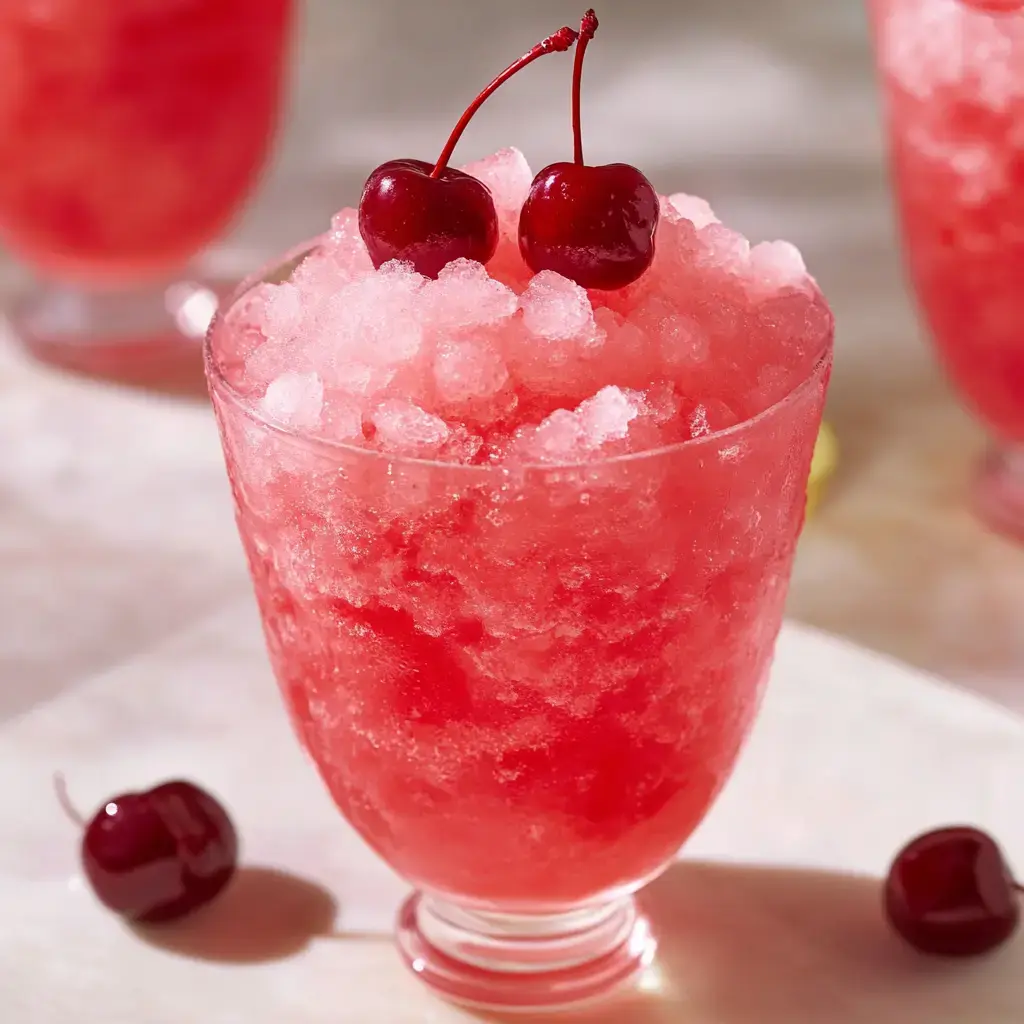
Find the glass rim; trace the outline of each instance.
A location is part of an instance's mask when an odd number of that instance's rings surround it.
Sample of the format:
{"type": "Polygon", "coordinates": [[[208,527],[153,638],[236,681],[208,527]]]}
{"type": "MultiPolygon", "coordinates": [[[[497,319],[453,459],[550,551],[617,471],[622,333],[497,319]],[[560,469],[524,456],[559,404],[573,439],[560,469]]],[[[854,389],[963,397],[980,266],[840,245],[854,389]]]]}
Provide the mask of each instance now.
{"type": "Polygon", "coordinates": [[[373,460],[389,465],[395,464],[482,476],[498,473],[552,473],[593,470],[630,464],[719,443],[744,434],[750,429],[798,399],[816,380],[831,357],[834,347],[834,327],[807,373],[789,390],[764,409],[729,426],[699,437],[644,450],[584,461],[548,463],[536,462],[495,463],[488,465],[476,465],[386,452],[339,440],[320,437],[306,430],[279,423],[265,415],[243,396],[228,379],[213,352],[214,336],[221,326],[224,312],[231,309],[249,291],[270,278],[275,271],[297,262],[317,249],[326,235],[322,234],[297,245],[244,278],[218,307],[206,331],[202,347],[208,388],[223,394],[248,418],[272,433],[308,447],[347,456],[373,460]]]}

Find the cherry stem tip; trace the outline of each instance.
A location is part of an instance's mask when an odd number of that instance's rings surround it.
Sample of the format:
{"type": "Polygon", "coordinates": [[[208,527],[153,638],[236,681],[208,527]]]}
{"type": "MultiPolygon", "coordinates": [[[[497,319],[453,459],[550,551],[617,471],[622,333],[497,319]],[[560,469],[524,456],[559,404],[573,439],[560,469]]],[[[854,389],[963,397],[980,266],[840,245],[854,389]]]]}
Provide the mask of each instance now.
{"type": "Polygon", "coordinates": [[[60,772],[55,772],[53,776],[53,784],[58,802],[66,816],[75,824],[81,828],[85,827],[87,823],[85,819],[72,802],[69,796],[65,776],[60,772]]]}
{"type": "Polygon", "coordinates": [[[545,53],[552,52],[563,52],[568,50],[576,41],[579,35],[577,31],[568,26],[564,26],[539,44],[539,48],[545,53]]]}

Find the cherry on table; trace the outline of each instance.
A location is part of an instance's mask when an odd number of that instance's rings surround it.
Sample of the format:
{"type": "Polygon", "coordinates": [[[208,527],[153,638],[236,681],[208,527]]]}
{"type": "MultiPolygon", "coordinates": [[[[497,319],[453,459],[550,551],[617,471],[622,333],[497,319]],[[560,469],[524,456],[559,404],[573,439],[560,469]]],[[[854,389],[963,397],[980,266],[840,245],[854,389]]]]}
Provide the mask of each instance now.
{"type": "Polygon", "coordinates": [[[391,260],[409,261],[419,273],[435,279],[447,263],[462,257],[486,264],[497,250],[499,223],[490,191],[483,182],[447,164],[468,123],[487,98],[517,72],[545,54],[567,50],[575,41],[578,33],[565,26],[512,63],[482,91],[464,113],[435,164],[415,159],[390,160],[373,170],[364,186],[358,210],[359,230],[375,268],[391,260]]]}
{"type": "Polygon", "coordinates": [[[885,883],[884,898],[886,914],[893,927],[910,945],[924,953],[954,957],[976,956],[988,952],[1005,942],[1017,928],[1020,920],[1019,890],[1000,848],[988,834],[969,826],[953,826],[930,831],[912,840],[895,857],[885,883]]]}
{"type": "Polygon", "coordinates": [[[653,185],[636,167],[622,163],[592,166],[584,164],[580,113],[582,70],[585,51],[599,24],[593,10],[589,10],[582,20],[574,63],[573,104],[574,162],[553,163],[537,173],[520,216],[519,243],[522,256],[532,271],[553,270],[587,288],[610,290],[621,288],[638,279],[652,264],[655,248],[654,237],[659,215],[659,201],[653,185]]]}
{"type": "Polygon", "coordinates": [[[108,800],[86,824],[69,804],[58,779],[58,793],[68,813],[84,827],[81,843],[81,858],[84,872],[97,898],[110,909],[135,923],[161,923],[183,917],[214,899],[230,881],[237,865],[238,843],[236,831],[226,811],[213,796],[188,781],[169,781],[144,792],[125,793],[108,800]]]}

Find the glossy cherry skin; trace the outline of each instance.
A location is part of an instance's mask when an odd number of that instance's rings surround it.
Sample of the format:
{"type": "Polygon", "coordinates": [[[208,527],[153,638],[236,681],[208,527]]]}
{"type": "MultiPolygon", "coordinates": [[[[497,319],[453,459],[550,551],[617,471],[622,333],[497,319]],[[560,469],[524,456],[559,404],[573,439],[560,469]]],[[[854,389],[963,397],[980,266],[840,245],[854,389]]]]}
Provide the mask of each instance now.
{"type": "Polygon", "coordinates": [[[228,883],[236,867],[238,848],[236,832],[226,812],[214,798],[187,781],[171,781],[143,793],[126,793],[107,802],[87,825],[82,838],[81,853],[85,874],[102,904],[135,923],[157,923],[181,917],[214,899],[228,883]]]}
{"type": "Polygon", "coordinates": [[[365,184],[359,206],[359,229],[375,268],[390,260],[410,261],[420,274],[433,278],[451,261],[462,257],[486,264],[495,253],[498,242],[498,221],[490,190],[479,180],[464,172],[446,166],[436,178],[431,176],[433,165],[421,160],[401,159],[384,163],[372,173],[365,184]]]}
{"type": "Polygon", "coordinates": [[[924,953],[954,957],[982,955],[1005,942],[1018,926],[1020,915],[1019,901],[1012,875],[999,848],[992,838],[973,827],[957,826],[926,833],[911,841],[896,857],[887,876],[884,894],[886,913],[895,930],[913,947],[924,953]]]}
{"type": "Polygon", "coordinates": [[[655,249],[654,237],[659,215],[659,201],[653,186],[637,168],[621,163],[595,166],[565,162],[549,165],[536,176],[520,215],[519,242],[523,258],[533,271],[553,270],[587,288],[614,290],[634,282],[652,265],[655,249]]]}

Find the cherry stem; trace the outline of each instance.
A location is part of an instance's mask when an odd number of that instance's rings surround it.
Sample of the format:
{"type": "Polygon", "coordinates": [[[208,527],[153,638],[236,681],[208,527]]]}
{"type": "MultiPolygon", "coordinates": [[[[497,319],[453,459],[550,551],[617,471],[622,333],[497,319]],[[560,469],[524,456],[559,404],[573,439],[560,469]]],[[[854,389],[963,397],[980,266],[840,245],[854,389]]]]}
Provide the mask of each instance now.
{"type": "Polygon", "coordinates": [[[578,165],[584,165],[581,124],[581,89],[583,62],[586,49],[597,30],[599,23],[594,10],[590,9],[583,15],[574,62],[572,101],[572,119],[574,139],[574,162],[578,165]]]}
{"type": "Polygon", "coordinates": [[[87,822],[72,802],[69,796],[65,778],[61,772],[55,772],[53,778],[54,788],[59,804],[67,817],[80,828],[85,828],[87,822]]]}
{"type": "Polygon", "coordinates": [[[535,46],[498,75],[476,98],[465,111],[448,140],[431,173],[431,178],[438,178],[445,168],[467,125],[486,100],[506,81],[538,58],[552,52],[563,52],[569,49],[577,39],[577,31],[565,26],[535,46]]]}

